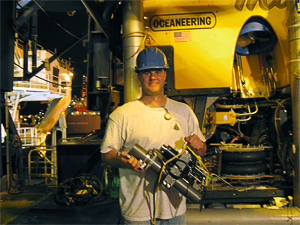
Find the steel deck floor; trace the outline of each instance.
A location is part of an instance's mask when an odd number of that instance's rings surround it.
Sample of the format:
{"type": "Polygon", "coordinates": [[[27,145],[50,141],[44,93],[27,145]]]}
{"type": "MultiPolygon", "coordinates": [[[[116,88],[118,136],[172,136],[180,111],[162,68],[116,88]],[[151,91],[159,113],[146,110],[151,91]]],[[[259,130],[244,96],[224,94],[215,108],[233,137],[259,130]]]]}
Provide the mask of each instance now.
{"type": "Polygon", "coordinates": [[[22,187],[23,193],[17,194],[8,194],[8,191],[1,192],[1,224],[5,225],[6,224],[118,224],[120,217],[119,200],[109,198],[109,196],[103,195],[95,202],[79,206],[61,206],[56,204],[54,200],[54,193],[56,189],[45,186],[37,185],[29,186],[22,187]]]}
{"type": "MultiPolygon", "coordinates": [[[[42,185],[22,186],[23,193],[17,194],[10,194],[6,191],[0,193],[1,201],[1,224],[5,225],[10,224],[74,224],[118,224],[120,219],[120,211],[118,199],[113,199],[106,195],[102,195],[96,202],[78,206],[61,206],[56,204],[54,200],[54,193],[57,189],[42,185]]],[[[187,215],[187,225],[208,224],[212,225],[233,224],[249,224],[254,225],[263,224],[294,224],[300,224],[300,213],[299,208],[293,207],[286,207],[278,209],[252,208],[208,208],[204,208],[201,213],[197,204],[188,204],[187,215]]]]}

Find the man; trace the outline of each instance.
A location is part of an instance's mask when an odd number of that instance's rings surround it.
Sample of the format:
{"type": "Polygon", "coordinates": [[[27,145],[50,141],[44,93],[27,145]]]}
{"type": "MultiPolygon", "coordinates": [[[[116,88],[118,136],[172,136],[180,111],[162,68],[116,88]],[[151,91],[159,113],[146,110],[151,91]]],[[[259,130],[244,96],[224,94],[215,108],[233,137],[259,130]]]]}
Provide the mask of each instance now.
{"type": "Polygon", "coordinates": [[[164,94],[164,86],[167,74],[166,70],[168,67],[166,58],[163,52],[156,48],[147,48],[140,52],[137,58],[137,64],[136,71],[142,87],[142,97],[118,107],[109,117],[105,135],[103,141],[101,151],[103,161],[112,166],[119,168],[120,180],[120,202],[122,215],[124,224],[152,224],[154,213],[154,198],[158,200],[157,208],[156,212],[157,224],[185,224],[186,200],[175,188],[167,189],[161,185],[159,193],[155,194],[155,187],[158,175],[149,169],[145,171],[139,169],[140,163],[135,157],[127,157],[130,150],[137,143],[147,150],[152,149],[160,149],[162,145],[169,145],[175,149],[180,150],[185,140],[193,151],[200,156],[204,155],[206,151],[205,139],[200,131],[198,122],[195,115],[188,105],[167,98],[164,94]]]}

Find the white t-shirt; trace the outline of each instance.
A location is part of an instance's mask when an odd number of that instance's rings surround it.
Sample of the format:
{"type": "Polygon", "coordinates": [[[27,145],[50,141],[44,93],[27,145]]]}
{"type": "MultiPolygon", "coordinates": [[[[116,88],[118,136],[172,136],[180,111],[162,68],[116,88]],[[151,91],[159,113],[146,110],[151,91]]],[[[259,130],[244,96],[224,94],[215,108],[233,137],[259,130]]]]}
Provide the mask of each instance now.
{"type": "MultiPolygon", "coordinates": [[[[145,105],[138,100],[127,103],[119,107],[110,114],[106,130],[101,149],[102,154],[114,150],[118,153],[122,147],[124,151],[129,152],[136,143],[137,143],[147,150],[152,149],[160,149],[162,145],[169,145],[177,150],[181,149],[184,142],[183,138],[189,136],[192,132],[198,135],[203,142],[205,139],[199,128],[198,121],[194,113],[188,105],[167,98],[165,108],[152,108],[145,105]],[[171,119],[167,120],[163,117],[166,113],[166,108],[171,115],[171,119]]],[[[153,219],[153,195],[158,175],[149,168],[143,173],[138,173],[132,170],[119,168],[119,172],[121,184],[120,187],[120,202],[122,215],[125,219],[133,221],[143,221],[153,219]]],[[[161,184],[159,194],[155,193],[155,200],[158,198],[156,217],[162,219],[169,219],[184,214],[186,210],[186,198],[173,188],[167,190],[161,184]]]]}

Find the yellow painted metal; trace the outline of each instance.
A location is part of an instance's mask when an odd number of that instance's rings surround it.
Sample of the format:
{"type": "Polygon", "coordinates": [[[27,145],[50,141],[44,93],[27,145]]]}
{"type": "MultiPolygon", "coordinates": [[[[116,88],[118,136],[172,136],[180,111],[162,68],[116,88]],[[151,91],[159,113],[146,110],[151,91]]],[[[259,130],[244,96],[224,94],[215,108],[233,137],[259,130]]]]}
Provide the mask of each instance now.
{"type": "Polygon", "coordinates": [[[208,122],[211,124],[219,124],[219,125],[223,124],[227,124],[234,125],[236,122],[236,113],[234,111],[230,111],[228,112],[210,112],[209,115],[208,122]]]}
{"type": "MultiPolygon", "coordinates": [[[[270,1],[269,3],[265,1],[240,1],[236,0],[228,1],[210,1],[206,0],[202,1],[176,1],[168,0],[160,1],[144,0],[145,32],[149,34],[150,45],[162,46],[171,45],[174,49],[174,83],[176,89],[218,88],[229,87],[234,90],[240,87],[236,83],[238,80],[233,74],[235,63],[234,64],[236,43],[240,32],[243,26],[249,18],[255,16],[265,18],[274,30],[278,38],[278,42],[274,49],[273,70],[276,80],[276,87],[283,87],[289,84],[288,61],[287,20],[286,1],[270,1]],[[196,19],[203,18],[202,24],[196,19]]],[[[259,81],[261,71],[253,68],[244,71],[244,75],[250,82],[248,84],[250,88],[257,89],[261,88],[264,84],[259,81]]],[[[257,59],[250,57],[244,57],[243,62],[247,64],[257,64],[257,59]]]]}

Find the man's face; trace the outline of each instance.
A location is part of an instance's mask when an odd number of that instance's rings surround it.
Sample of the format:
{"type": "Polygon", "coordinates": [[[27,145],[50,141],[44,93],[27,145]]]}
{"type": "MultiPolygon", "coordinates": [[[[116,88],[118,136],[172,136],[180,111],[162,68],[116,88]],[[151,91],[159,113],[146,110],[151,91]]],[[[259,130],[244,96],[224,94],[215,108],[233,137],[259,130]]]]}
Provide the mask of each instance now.
{"type": "Polygon", "coordinates": [[[167,75],[165,70],[163,69],[148,69],[150,70],[145,70],[140,72],[138,77],[142,85],[143,95],[153,96],[158,95],[164,93],[164,86],[166,78],[167,75]]]}

